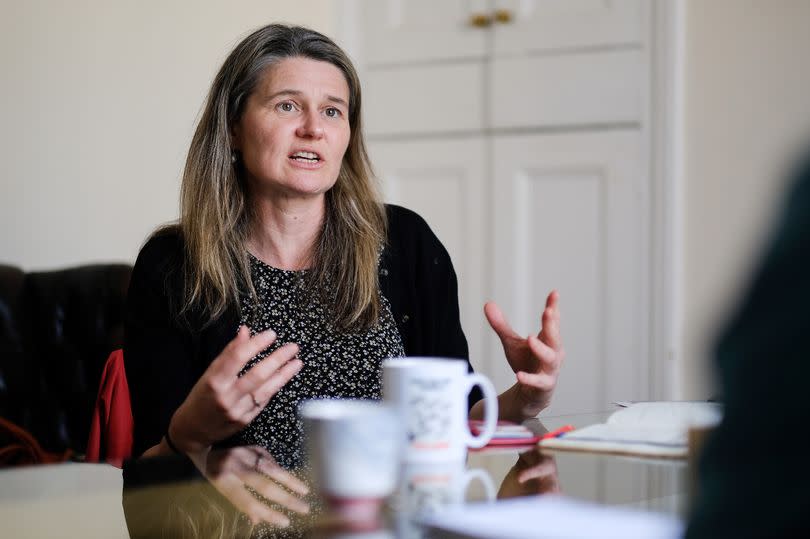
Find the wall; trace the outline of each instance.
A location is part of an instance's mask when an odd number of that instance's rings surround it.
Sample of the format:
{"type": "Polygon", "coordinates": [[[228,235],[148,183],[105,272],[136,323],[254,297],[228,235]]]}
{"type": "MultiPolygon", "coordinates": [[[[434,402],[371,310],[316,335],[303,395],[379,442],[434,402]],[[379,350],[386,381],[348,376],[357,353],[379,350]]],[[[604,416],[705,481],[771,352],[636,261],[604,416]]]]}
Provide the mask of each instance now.
{"type": "MultiPolygon", "coordinates": [[[[213,3],[188,0],[132,2],[35,0],[4,3],[0,23],[0,66],[3,84],[0,119],[0,261],[31,269],[51,268],[93,261],[132,261],[146,235],[158,224],[176,218],[179,177],[196,117],[214,72],[232,46],[251,29],[273,20],[307,24],[328,34],[335,30],[336,4],[330,0],[248,1],[213,3]]],[[[707,351],[718,325],[739,292],[783,188],[780,170],[810,118],[810,71],[802,63],[810,51],[810,34],[805,27],[810,17],[810,2],[803,0],[685,0],[685,88],[682,243],[682,319],[675,395],[686,399],[711,394],[707,351]]]]}
{"type": "Polygon", "coordinates": [[[768,232],[774,211],[784,191],[784,169],[803,134],[810,134],[810,71],[805,60],[810,52],[810,32],[806,31],[810,15],[810,3],[805,0],[687,0],[685,15],[685,91],[683,187],[683,309],[680,377],[677,381],[680,398],[704,397],[714,392],[709,373],[709,353],[716,331],[745,286],[752,264],[768,232]]]}
{"type": "Polygon", "coordinates": [[[0,103],[0,231],[0,263],[12,263],[28,269],[45,269],[95,261],[133,261],[142,242],[154,227],[177,217],[179,180],[191,134],[211,79],[231,48],[252,29],[272,21],[302,23],[329,34],[334,26],[334,3],[329,0],[199,2],[192,0],[113,2],[106,0],[4,2],[0,19],[0,70],[3,82],[0,103]]]}

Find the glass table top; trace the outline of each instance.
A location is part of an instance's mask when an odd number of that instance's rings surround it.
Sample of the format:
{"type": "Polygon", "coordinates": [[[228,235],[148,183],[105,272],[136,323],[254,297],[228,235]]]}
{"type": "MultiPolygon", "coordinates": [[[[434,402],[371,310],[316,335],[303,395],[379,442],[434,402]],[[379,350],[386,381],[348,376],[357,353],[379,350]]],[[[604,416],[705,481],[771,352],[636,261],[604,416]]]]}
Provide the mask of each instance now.
{"type": "MultiPolygon", "coordinates": [[[[486,448],[469,452],[465,463],[402,464],[398,490],[382,504],[357,504],[329,512],[313,492],[305,498],[312,508],[309,515],[299,515],[271,502],[270,506],[290,517],[291,527],[284,530],[265,526],[258,533],[238,509],[245,503],[240,497],[251,494],[238,482],[250,474],[254,457],[225,450],[203,464],[176,457],[131,461],[123,471],[108,465],[75,463],[0,470],[0,518],[7,537],[227,537],[232,536],[373,538],[394,537],[424,537],[424,530],[416,524],[416,516],[444,511],[448,507],[517,497],[556,494],[609,506],[626,507],[684,517],[688,508],[689,470],[686,461],[648,459],[595,454],[541,450],[538,446],[486,448]]],[[[543,418],[526,423],[531,429],[541,433],[568,424],[581,426],[604,421],[611,411],[543,418]]]]}

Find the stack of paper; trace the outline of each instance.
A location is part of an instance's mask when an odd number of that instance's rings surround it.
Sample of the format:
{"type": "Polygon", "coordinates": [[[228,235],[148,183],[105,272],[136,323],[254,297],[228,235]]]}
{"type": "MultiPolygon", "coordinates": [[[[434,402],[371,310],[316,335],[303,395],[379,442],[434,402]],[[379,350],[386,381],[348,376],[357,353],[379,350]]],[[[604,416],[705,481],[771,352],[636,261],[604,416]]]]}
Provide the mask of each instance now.
{"type": "Polygon", "coordinates": [[[428,538],[479,539],[591,539],[597,537],[620,537],[624,539],[672,539],[682,537],[684,530],[683,522],[672,516],[630,509],[612,507],[583,502],[560,496],[546,495],[516,498],[489,503],[457,506],[423,518],[420,523],[426,528],[428,538]]]}
{"type": "MultiPolygon", "coordinates": [[[[532,445],[538,442],[542,437],[536,434],[524,425],[508,421],[501,420],[497,422],[496,430],[488,443],[485,447],[511,445],[532,445]]],[[[478,436],[483,430],[484,421],[469,420],[469,428],[473,435],[478,436]]]]}
{"type": "Polygon", "coordinates": [[[567,450],[589,451],[661,457],[686,458],[688,451],[688,432],[691,427],[699,427],[704,428],[716,425],[722,417],[722,408],[720,404],[707,402],[679,402],[643,402],[635,403],[611,415],[606,423],[593,425],[574,430],[560,437],[542,440],[539,444],[544,448],[567,450]]]}

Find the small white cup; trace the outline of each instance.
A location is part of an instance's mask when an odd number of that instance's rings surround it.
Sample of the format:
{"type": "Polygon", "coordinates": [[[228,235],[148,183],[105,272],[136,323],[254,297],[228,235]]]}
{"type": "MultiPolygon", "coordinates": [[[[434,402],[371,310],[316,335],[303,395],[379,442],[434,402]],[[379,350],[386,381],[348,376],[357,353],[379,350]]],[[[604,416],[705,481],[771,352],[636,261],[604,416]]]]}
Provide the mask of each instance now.
{"type": "Polygon", "coordinates": [[[309,459],[315,487],[327,501],[341,504],[380,500],[393,493],[398,481],[401,448],[397,441],[401,438],[401,428],[393,411],[381,402],[366,400],[332,399],[309,400],[301,404],[299,412],[304,424],[309,459]]]}
{"type": "Polygon", "coordinates": [[[497,395],[491,382],[483,375],[467,372],[467,364],[463,360],[443,358],[390,358],[383,362],[383,392],[385,401],[396,411],[405,427],[403,444],[405,461],[418,461],[464,460],[467,447],[482,447],[488,443],[495,431],[498,417],[497,395]],[[484,427],[478,436],[473,436],[468,427],[468,394],[474,385],[480,386],[483,391],[485,402],[484,427]]]}

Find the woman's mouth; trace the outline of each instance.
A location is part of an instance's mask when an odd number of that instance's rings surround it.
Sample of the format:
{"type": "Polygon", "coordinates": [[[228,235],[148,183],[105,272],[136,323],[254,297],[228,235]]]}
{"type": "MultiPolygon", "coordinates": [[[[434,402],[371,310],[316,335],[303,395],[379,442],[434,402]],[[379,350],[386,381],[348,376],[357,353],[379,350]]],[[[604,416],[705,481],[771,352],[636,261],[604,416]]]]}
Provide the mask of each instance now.
{"type": "Polygon", "coordinates": [[[296,161],[303,163],[312,164],[320,162],[321,158],[317,153],[306,151],[298,151],[289,156],[290,158],[296,161]]]}

